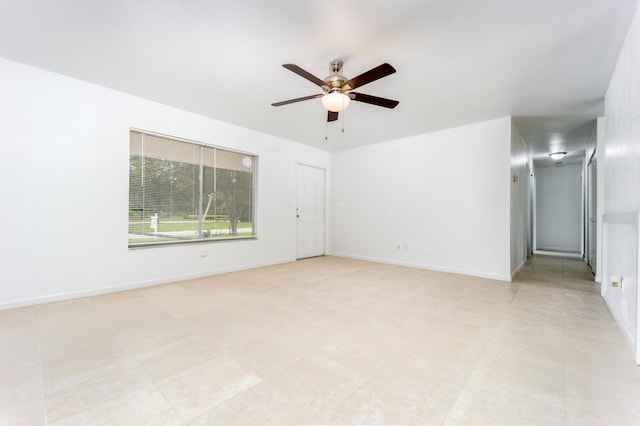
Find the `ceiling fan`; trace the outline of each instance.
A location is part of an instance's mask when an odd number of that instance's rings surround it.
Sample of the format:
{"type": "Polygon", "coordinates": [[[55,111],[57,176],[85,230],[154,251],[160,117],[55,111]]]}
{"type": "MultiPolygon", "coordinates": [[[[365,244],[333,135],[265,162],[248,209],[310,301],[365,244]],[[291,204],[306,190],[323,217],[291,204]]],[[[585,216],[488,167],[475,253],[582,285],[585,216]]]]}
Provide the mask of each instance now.
{"type": "Polygon", "coordinates": [[[339,60],[335,60],[330,63],[331,74],[323,80],[294,64],[283,64],[282,66],[306,79],[320,87],[324,93],[287,100],[270,104],[275,107],[312,99],[320,98],[323,105],[328,111],[327,122],[337,121],[339,112],[347,108],[351,100],[357,101],[388,108],[394,108],[400,103],[398,101],[355,92],[352,90],[387,76],[396,72],[395,68],[386,62],[349,80],[340,74],[342,70],[343,62],[339,60]]]}

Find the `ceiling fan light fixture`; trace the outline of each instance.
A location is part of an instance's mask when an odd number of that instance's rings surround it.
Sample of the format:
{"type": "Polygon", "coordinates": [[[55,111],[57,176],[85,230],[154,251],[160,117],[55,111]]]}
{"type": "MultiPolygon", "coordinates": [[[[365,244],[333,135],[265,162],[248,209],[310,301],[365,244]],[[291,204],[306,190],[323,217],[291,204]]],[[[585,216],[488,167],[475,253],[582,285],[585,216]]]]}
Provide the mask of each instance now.
{"type": "Polygon", "coordinates": [[[346,109],[351,101],[350,97],[345,94],[338,91],[333,91],[321,97],[321,102],[325,109],[332,112],[340,112],[346,109]]]}
{"type": "Polygon", "coordinates": [[[554,152],[549,154],[550,157],[555,160],[559,160],[563,158],[567,153],[565,152],[554,152]]]}

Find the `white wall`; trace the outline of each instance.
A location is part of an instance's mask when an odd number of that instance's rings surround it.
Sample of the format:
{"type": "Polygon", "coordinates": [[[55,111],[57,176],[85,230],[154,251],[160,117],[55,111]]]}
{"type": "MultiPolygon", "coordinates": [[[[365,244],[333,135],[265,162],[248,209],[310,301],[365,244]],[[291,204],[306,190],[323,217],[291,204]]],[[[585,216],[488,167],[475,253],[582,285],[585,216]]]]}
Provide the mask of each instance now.
{"type": "MultiPolygon", "coordinates": [[[[598,147],[600,164],[604,164],[604,170],[598,175],[604,179],[604,209],[605,215],[640,211],[640,54],[640,14],[637,10],[605,97],[605,134],[603,148],[598,147]]],[[[637,328],[638,310],[638,300],[629,300],[630,295],[638,294],[637,281],[638,254],[633,250],[624,250],[618,249],[630,245],[628,240],[630,230],[622,227],[612,227],[608,237],[604,242],[611,252],[603,252],[603,259],[615,259],[615,265],[603,265],[604,276],[602,276],[603,293],[614,316],[629,338],[637,328]],[[622,295],[622,288],[611,288],[611,280],[607,273],[623,274],[626,295],[622,295]],[[618,248],[614,253],[611,248],[618,248]]]]}
{"type": "Polygon", "coordinates": [[[581,228],[583,224],[581,215],[582,193],[582,164],[568,164],[563,166],[541,167],[536,167],[536,242],[538,250],[548,250],[581,253],[581,228]]]}
{"type": "Polygon", "coordinates": [[[0,271],[0,309],[5,308],[133,287],[293,260],[295,256],[295,164],[301,162],[329,169],[330,157],[329,153],[227,124],[66,77],[0,59],[0,139],[3,149],[0,183],[2,229],[0,271]],[[128,169],[129,127],[134,127],[259,154],[257,220],[258,240],[131,250],[127,249],[128,169]]]}
{"type": "Polygon", "coordinates": [[[531,163],[527,147],[515,122],[512,119],[511,126],[511,171],[510,196],[511,200],[510,213],[510,269],[512,279],[524,265],[527,257],[528,231],[529,221],[529,201],[530,197],[529,192],[529,168],[531,163]]]}
{"type": "Polygon", "coordinates": [[[333,254],[344,256],[506,280],[511,280],[510,255],[510,156],[511,120],[509,117],[333,153],[332,158],[332,222],[331,237],[333,254]]]}

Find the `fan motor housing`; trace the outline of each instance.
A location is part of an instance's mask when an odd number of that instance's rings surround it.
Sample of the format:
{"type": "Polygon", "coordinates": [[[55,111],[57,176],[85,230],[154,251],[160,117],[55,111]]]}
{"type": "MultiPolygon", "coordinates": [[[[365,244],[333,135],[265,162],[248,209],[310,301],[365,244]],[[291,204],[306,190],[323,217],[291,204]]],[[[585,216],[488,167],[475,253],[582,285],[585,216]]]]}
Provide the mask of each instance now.
{"type": "Polygon", "coordinates": [[[348,79],[340,74],[341,70],[342,70],[343,62],[339,60],[335,60],[330,63],[330,67],[332,74],[322,80],[326,83],[326,87],[322,87],[328,93],[339,91],[343,91],[343,88],[348,79]]]}
{"type": "Polygon", "coordinates": [[[341,75],[337,74],[332,74],[324,79],[327,88],[324,90],[327,92],[341,91],[347,80],[347,78],[341,75]]]}

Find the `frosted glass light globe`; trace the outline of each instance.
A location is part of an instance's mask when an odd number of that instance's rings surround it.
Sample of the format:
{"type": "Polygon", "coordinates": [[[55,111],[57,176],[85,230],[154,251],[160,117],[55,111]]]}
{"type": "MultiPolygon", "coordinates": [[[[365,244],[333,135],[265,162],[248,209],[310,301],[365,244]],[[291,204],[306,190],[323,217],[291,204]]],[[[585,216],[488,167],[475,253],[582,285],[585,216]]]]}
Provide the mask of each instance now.
{"type": "Polygon", "coordinates": [[[351,100],[348,96],[340,92],[332,92],[325,95],[320,99],[324,107],[324,108],[332,112],[341,112],[347,108],[351,100]]]}

